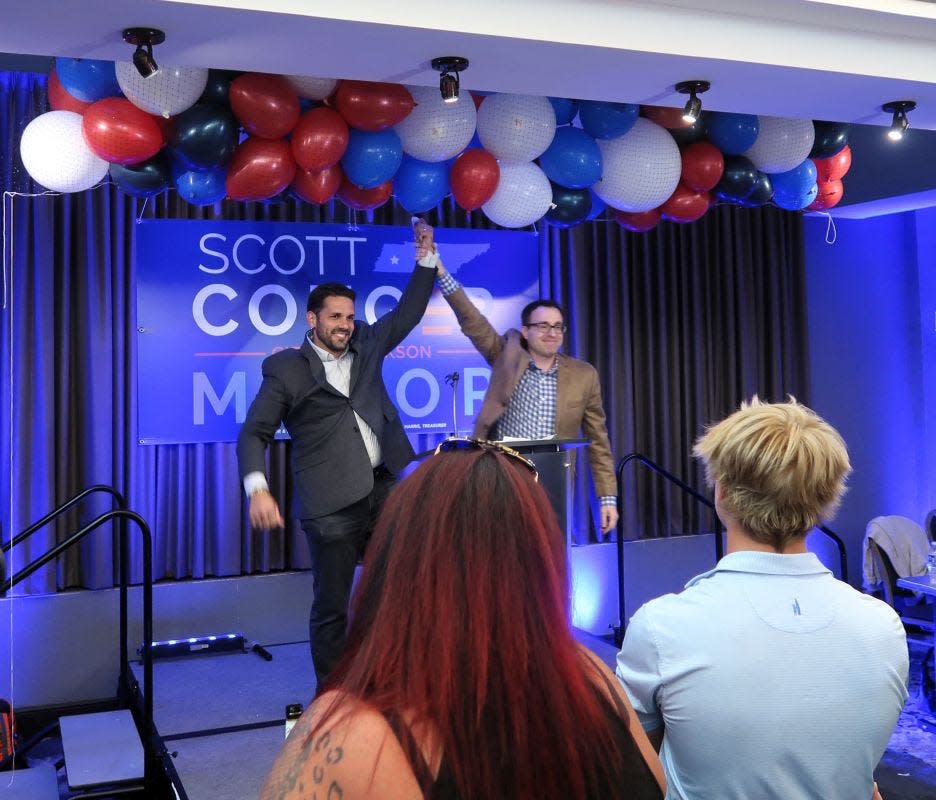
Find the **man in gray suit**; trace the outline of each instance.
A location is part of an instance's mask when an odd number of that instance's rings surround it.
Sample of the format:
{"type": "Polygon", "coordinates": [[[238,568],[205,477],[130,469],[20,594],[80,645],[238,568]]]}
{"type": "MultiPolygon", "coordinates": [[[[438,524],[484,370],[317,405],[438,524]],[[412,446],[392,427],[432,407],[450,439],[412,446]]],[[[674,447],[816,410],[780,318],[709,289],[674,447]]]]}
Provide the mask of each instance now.
{"type": "Polygon", "coordinates": [[[354,570],[368,540],[379,508],[395,483],[395,476],[415,455],[382,379],[383,358],[409,334],[423,316],[434,283],[436,261],[432,227],[419,220],[415,225],[417,266],[396,308],[371,325],[354,318],[355,291],[338,283],[320,284],[308,297],[307,318],[310,328],[299,349],[286,349],[263,360],[263,384],[249,409],[237,441],[239,469],[250,504],[250,522],[255,528],[266,529],[285,525],[279,507],[269,491],[265,475],[265,451],[282,422],[291,436],[291,457],[298,515],[311,549],[314,595],[310,616],[310,642],[319,690],[340,656],[345,642],[348,606],[354,570]]]}

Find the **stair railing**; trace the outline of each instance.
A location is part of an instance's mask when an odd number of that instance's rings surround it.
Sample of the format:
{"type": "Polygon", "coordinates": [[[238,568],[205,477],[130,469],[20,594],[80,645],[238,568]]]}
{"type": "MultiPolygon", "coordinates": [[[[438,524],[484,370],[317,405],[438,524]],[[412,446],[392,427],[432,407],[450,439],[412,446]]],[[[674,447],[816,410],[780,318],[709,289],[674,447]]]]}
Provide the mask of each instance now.
{"type": "Polygon", "coordinates": [[[143,645],[141,653],[143,672],[143,730],[146,741],[144,747],[144,781],[147,786],[151,785],[154,772],[154,760],[152,752],[152,740],[154,731],[152,642],[153,638],[152,563],[152,538],[150,528],[140,515],[126,509],[123,497],[111,487],[95,486],[82,491],[2,546],[2,552],[8,551],[90,494],[97,492],[107,492],[115,498],[121,507],[101,514],[80,530],[74,533],[31,562],[0,585],[0,597],[102,525],[112,520],[118,520],[120,591],[119,595],[120,617],[120,666],[119,691],[124,699],[130,697],[130,672],[128,652],[128,627],[129,537],[126,522],[134,522],[141,532],[143,547],[143,645]]]}

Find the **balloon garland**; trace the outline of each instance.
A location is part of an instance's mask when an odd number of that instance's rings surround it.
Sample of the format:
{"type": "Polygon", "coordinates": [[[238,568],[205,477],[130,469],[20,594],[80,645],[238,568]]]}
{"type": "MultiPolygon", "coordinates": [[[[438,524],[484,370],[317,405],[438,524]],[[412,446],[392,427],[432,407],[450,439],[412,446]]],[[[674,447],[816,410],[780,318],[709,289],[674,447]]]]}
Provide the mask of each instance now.
{"type": "Polygon", "coordinates": [[[664,219],[679,223],[694,222],[718,201],[753,207],[770,203],[790,211],[831,209],[843,198],[843,178],[851,165],[847,124],[707,111],[696,124],[684,123],[679,109],[608,102],[504,94],[472,95],[455,104],[444,103],[435,88],[328,78],[169,67],[144,80],[130,63],[57,58],[48,78],[48,99],[52,110],[33,119],[23,132],[19,150],[33,180],[54,191],[75,192],[91,188],[107,175],[122,191],[143,199],[173,187],[191,205],[211,205],[224,199],[264,201],[288,192],[303,202],[321,204],[336,198],[352,209],[373,209],[394,197],[409,213],[427,212],[449,195],[465,211],[481,210],[494,224],[517,229],[541,220],[558,227],[571,227],[609,211],[609,216],[630,231],[649,231],[664,219]]]}

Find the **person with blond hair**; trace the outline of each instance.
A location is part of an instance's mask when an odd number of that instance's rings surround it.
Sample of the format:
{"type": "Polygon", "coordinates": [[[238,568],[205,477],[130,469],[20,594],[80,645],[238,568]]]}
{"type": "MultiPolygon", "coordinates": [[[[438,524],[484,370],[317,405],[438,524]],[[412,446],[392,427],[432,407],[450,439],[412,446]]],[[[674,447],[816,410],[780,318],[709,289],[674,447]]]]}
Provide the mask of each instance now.
{"type": "Polygon", "coordinates": [[[756,398],[708,430],[695,445],[694,454],[702,460],[719,516],[727,531],[726,555],[709,571],[690,580],[683,592],[654,599],[636,611],[627,628],[616,671],[645,729],[660,752],[668,787],[667,800],[787,800],[791,799],[842,800],[878,797],[872,778],[907,697],[908,655],[905,632],[892,608],[836,579],[805,546],[808,532],[837,509],[851,468],[845,443],[833,427],[792,398],[786,403],[762,403],[756,398]]]}

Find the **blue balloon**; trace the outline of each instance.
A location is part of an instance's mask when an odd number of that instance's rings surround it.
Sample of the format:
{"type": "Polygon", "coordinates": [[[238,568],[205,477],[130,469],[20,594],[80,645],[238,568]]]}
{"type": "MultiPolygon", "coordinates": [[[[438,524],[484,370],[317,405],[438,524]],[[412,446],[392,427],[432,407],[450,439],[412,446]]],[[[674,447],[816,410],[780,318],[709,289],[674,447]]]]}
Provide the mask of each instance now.
{"type": "Polygon", "coordinates": [[[726,155],[739,155],[750,149],[756,140],[759,133],[759,121],[757,115],[721,112],[705,112],[703,116],[707,138],[714,144],[726,155]]]}
{"type": "Polygon", "coordinates": [[[582,100],[579,105],[579,114],[582,127],[595,138],[604,139],[614,138],[625,134],[633,127],[639,114],[640,105],[632,104],[582,100]]]}
{"type": "Polygon", "coordinates": [[[540,166],[551,181],[565,187],[578,189],[590,186],[601,178],[602,170],[602,159],[601,152],[594,138],[580,128],[567,127],[557,128],[551,144],[539,159],[540,166]]]}
{"type": "Polygon", "coordinates": [[[813,184],[806,192],[798,196],[790,196],[774,194],[773,203],[779,207],[786,210],[793,211],[803,210],[813,202],[817,196],[818,190],[817,184],[813,184]]]}
{"type": "Polygon", "coordinates": [[[403,152],[400,138],[392,128],[374,132],[369,132],[351,128],[349,132],[349,143],[341,162],[345,175],[350,182],[361,189],[375,188],[393,177],[402,163],[403,152]]]}
{"type": "Polygon", "coordinates": [[[773,185],[775,202],[779,198],[788,203],[804,196],[817,181],[817,172],[814,162],[808,158],[794,168],[786,172],[771,175],[771,181],[773,185]]]}
{"type": "Polygon", "coordinates": [[[422,213],[436,206],[450,193],[449,176],[449,165],[445,162],[427,162],[405,156],[394,178],[394,195],[399,203],[410,213],[422,213]]]}
{"type": "Polygon", "coordinates": [[[592,189],[588,189],[591,195],[591,209],[587,217],[588,220],[594,220],[607,208],[606,204],[592,189]]]}
{"type": "Polygon", "coordinates": [[[123,95],[117,80],[114,62],[109,61],[56,57],[55,62],[56,74],[61,84],[73,97],[85,102],[94,102],[102,98],[123,95]]]}
{"type": "Polygon", "coordinates": [[[215,204],[226,197],[226,170],[222,168],[207,170],[187,170],[184,166],[173,163],[173,171],[175,184],[179,194],[185,201],[191,204],[200,206],[215,204]]]}
{"type": "Polygon", "coordinates": [[[571,123],[578,111],[578,104],[576,100],[553,97],[548,98],[553,106],[556,116],[556,122],[557,126],[567,125],[571,123]]]}

